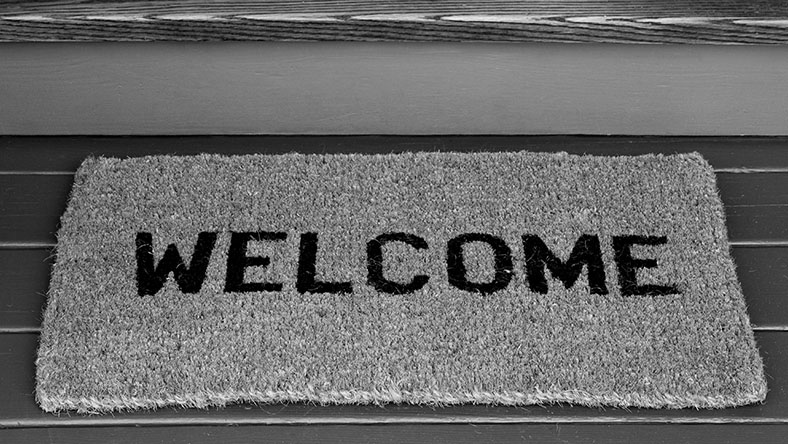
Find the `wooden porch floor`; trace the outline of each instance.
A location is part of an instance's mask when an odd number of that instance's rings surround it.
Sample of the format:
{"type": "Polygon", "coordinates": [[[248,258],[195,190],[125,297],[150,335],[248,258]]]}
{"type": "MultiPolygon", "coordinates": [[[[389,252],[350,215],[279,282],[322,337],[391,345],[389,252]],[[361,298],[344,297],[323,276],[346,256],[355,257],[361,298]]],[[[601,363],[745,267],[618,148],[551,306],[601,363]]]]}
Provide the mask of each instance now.
{"type": "Polygon", "coordinates": [[[788,432],[788,173],[788,138],[733,138],[464,136],[460,137],[354,136],[254,136],[246,137],[0,137],[0,402],[0,442],[251,442],[310,441],[333,442],[492,442],[532,440],[542,442],[785,442],[788,432]],[[326,152],[475,151],[522,150],[615,155],[699,151],[713,164],[726,210],[732,250],[768,376],[769,394],[765,404],[722,410],[593,409],[568,405],[524,408],[472,406],[437,408],[402,405],[385,406],[243,405],[211,410],[175,409],[96,416],[46,414],[34,402],[34,362],[40,322],[59,217],[65,207],[75,168],[87,155],[136,156],[148,154],[326,152]]]}

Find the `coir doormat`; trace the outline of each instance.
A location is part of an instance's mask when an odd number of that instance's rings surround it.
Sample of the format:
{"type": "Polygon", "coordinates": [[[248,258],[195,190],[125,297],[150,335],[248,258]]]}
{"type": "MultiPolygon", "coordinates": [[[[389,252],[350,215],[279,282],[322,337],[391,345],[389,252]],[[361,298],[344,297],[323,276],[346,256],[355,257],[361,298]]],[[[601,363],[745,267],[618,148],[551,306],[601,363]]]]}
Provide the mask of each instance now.
{"type": "Polygon", "coordinates": [[[766,396],[765,378],[728,246],[724,215],[713,172],[700,155],[602,157],[528,153],[414,153],[385,155],[278,155],[111,158],[89,158],[79,169],[62,223],[37,362],[37,398],[44,410],[104,411],[169,406],[201,407],[239,402],[412,403],[439,405],[470,403],[518,405],[565,402],[594,406],[668,407],[723,407],[758,402],[766,396]]]}

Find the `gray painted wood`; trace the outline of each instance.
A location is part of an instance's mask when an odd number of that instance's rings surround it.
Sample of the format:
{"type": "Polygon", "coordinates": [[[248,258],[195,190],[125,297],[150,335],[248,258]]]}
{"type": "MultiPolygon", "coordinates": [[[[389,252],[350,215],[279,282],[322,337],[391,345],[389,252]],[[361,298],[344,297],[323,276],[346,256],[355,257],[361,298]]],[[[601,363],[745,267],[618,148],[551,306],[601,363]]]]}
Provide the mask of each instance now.
{"type": "Polygon", "coordinates": [[[385,134],[589,134],[650,135],[788,135],[788,46],[600,45],[473,43],[430,43],[160,42],[143,44],[123,43],[0,44],[0,135],[50,135],[385,134]]]}
{"type": "Polygon", "coordinates": [[[387,405],[383,408],[372,405],[319,406],[302,404],[238,405],[225,408],[204,410],[167,408],[159,410],[108,415],[56,415],[45,413],[39,409],[34,400],[34,359],[38,338],[37,334],[0,334],[0,352],[4,360],[0,370],[0,427],[129,426],[221,425],[298,424],[425,424],[498,423],[559,424],[563,423],[612,424],[616,423],[639,424],[711,424],[715,423],[766,424],[788,424],[788,334],[781,332],[756,332],[756,339],[765,363],[770,391],[764,403],[734,408],[713,410],[617,409],[596,409],[564,405],[560,406],[500,407],[469,405],[438,408],[408,405],[387,405]]]}
{"type": "MultiPolygon", "coordinates": [[[[0,331],[35,331],[39,329],[49,278],[50,267],[54,261],[53,254],[49,249],[11,249],[0,251],[0,331]]],[[[738,246],[731,249],[747,304],[750,318],[756,328],[788,330],[788,298],[785,293],[788,288],[788,247],[755,248],[738,246]]]]}
{"type": "Polygon", "coordinates": [[[6,1],[0,8],[0,39],[8,41],[86,40],[90,41],[115,40],[375,40],[401,41],[406,40],[578,42],[695,43],[727,44],[786,43],[785,20],[788,15],[788,7],[780,0],[655,1],[607,0],[532,1],[495,0],[466,2],[459,0],[402,0],[395,2],[348,0],[327,1],[313,0],[267,1],[249,0],[154,2],[126,2],[102,0],[61,0],[47,2],[25,1],[6,1]]]}
{"type": "Polygon", "coordinates": [[[60,176],[13,175],[0,176],[0,244],[7,243],[15,244],[42,243],[54,243],[60,217],[65,210],[73,179],[72,175],[60,176]]]}
{"type": "Polygon", "coordinates": [[[219,442],[229,444],[245,444],[279,442],[310,443],[456,443],[502,443],[517,442],[560,443],[665,444],[706,442],[715,444],[736,443],[783,444],[788,433],[788,425],[776,424],[758,426],[735,424],[721,426],[705,424],[695,425],[673,424],[655,425],[605,424],[590,425],[584,424],[462,424],[414,425],[319,425],[304,427],[282,426],[250,426],[238,427],[216,426],[181,426],[176,429],[165,427],[129,427],[16,429],[0,430],[0,438],[15,443],[33,443],[48,442],[84,444],[125,443],[168,443],[172,444],[206,442],[219,442]]]}
{"type": "MultiPolygon", "coordinates": [[[[438,409],[410,406],[364,406],[322,407],[302,405],[238,406],[209,411],[167,409],[151,412],[100,416],[52,415],[41,413],[33,401],[34,358],[38,335],[0,333],[0,442],[37,442],[43,440],[62,442],[249,442],[264,441],[421,442],[426,440],[450,442],[502,442],[527,439],[548,442],[782,442],[788,430],[788,333],[781,331],[758,331],[756,336],[769,373],[770,394],[765,404],[718,411],[598,410],[567,406],[512,408],[467,406],[438,409]]],[[[515,149],[523,147],[545,151],[593,152],[599,154],[701,151],[717,169],[733,236],[740,225],[748,233],[768,233],[785,218],[788,173],[750,173],[747,169],[786,171],[785,139],[705,138],[701,139],[548,137],[544,138],[492,137],[359,137],[21,138],[1,137],[0,142],[0,234],[17,229],[7,240],[31,239],[19,233],[44,233],[54,230],[71,184],[70,173],[89,152],[122,156],[172,152],[184,154],[199,152],[285,152],[293,149],[304,152],[377,152],[430,149],[515,149]]],[[[785,327],[788,248],[771,242],[756,247],[734,246],[733,253],[753,320],[767,327],[785,327]]],[[[0,324],[34,329],[48,279],[47,248],[10,249],[7,242],[0,251],[0,324]]],[[[45,234],[39,239],[45,246],[53,241],[45,234]]]]}
{"type": "MultiPolygon", "coordinates": [[[[785,244],[788,240],[788,172],[743,174],[722,172],[717,175],[721,196],[726,208],[729,237],[734,243],[750,243],[785,244]]],[[[60,217],[65,208],[73,179],[73,175],[46,175],[25,174],[21,175],[0,175],[0,246],[5,245],[53,244],[60,217]]]]}
{"type": "Polygon", "coordinates": [[[164,137],[93,137],[80,136],[60,137],[0,137],[0,174],[24,172],[46,173],[61,172],[74,172],[82,161],[89,156],[129,157],[162,154],[190,155],[204,153],[218,153],[227,155],[260,153],[277,154],[295,151],[303,153],[366,153],[371,154],[422,151],[510,151],[567,152],[577,154],[616,155],[640,155],[654,153],[676,153],[699,152],[719,171],[788,171],[788,137],[649,137],[579,136],[339,136],[194,136],[164,137]]]}
{"type": "Polygon", "coordinates": [[[756,326],[768,328],[779,327],[788,332],[788,248],[765,248],[735,247],[731,250],[737,269],[737,273],[744,294],[751,320],[756,326]]]}
{"type": "Polygon", "coordinates": [[[40,325],[48,287],[50,274],[50,268],[54,260],[49,249],[35,249],[33,250],[0,250],[0,331],[26,331],[37,329],[40,325]]]}

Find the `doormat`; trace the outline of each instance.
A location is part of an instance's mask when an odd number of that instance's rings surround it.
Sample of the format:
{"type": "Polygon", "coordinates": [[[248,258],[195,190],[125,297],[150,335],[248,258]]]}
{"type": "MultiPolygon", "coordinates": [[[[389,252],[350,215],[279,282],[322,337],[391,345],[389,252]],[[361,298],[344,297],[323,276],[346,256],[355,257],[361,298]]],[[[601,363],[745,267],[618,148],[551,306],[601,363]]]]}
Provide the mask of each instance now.
{"type": "Polygon", "coordinates": [[[729,248],[723,210],[712,169],[699,154],[603,157],[525,153],[417,153],[382,155],[280,155],[90,158],[80,166],[61,225],[37,360],[37,400],[45,411],[101,412],[169,406],[204,407],[244,402],[375,403],[530,405],[563,402],[592,406],[675,408],[719,408],[763,401],[767,390],[763,370],[729,248]]]}

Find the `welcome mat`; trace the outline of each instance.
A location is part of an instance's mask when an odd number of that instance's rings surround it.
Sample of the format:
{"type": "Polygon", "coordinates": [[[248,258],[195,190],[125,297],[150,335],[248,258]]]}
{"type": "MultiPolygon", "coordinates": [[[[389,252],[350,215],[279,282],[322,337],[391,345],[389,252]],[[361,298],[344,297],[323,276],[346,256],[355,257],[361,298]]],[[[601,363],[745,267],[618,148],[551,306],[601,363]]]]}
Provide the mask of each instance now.
{"type": "Polygon", "coordinates": [[[92,412],[168,406],[202,407],[240,402],[488,404],[520,405],[565,402],[594,406],[719,408],[762,401],[766,393],[765,377],[728,246],[723,210],[711,168],[700,155],[603,157],[524,153],[420,153],[381,155],[276,155],[113,158],[90,158],[80,166],[61,226],[37,363],[37,398],[43,410],[92,412]]]}

